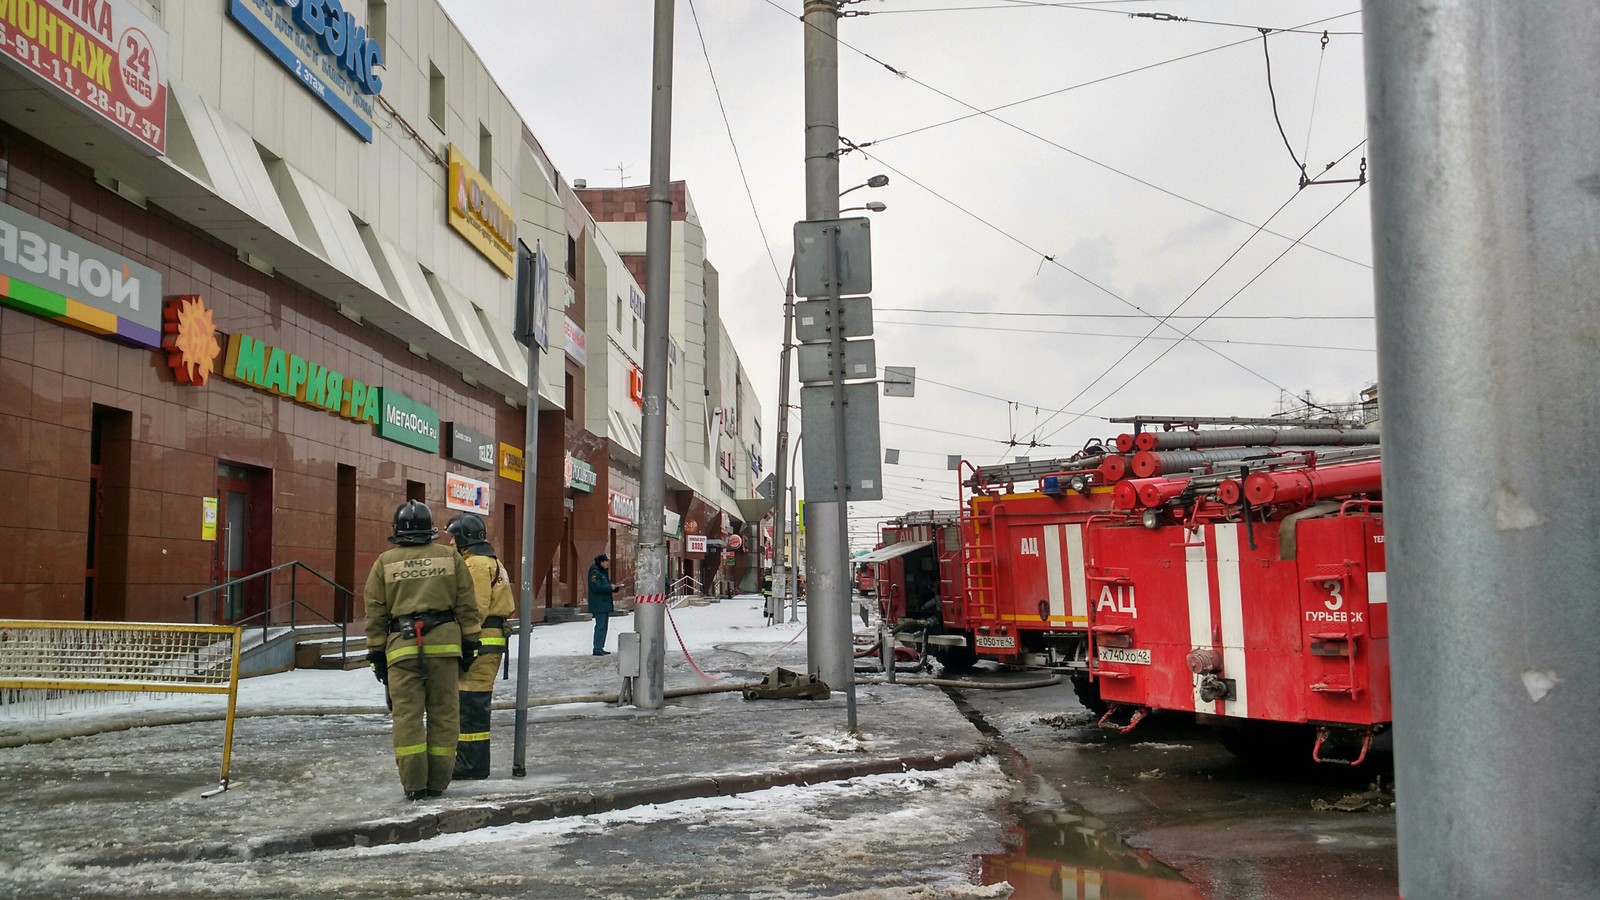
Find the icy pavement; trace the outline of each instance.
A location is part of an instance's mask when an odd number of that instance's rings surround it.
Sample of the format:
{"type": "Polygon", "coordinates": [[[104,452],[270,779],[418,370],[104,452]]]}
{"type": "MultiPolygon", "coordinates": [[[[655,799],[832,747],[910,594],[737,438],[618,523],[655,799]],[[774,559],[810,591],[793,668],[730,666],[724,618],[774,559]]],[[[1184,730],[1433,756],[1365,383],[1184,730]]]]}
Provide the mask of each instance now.
{"type": "MultiPolygon", "coordinates": [[[[405,803],[395,775],[380,688],[368,672],[303,671],[246,680],[232,758],[233,789],[210,799],[199,796],[218,776],[222,727],[218,720],[138,727],[0,749],[0,829],[0,895],[240,896],[669,896],[638,888],[651,883],[685,885],[675,895],[781,897],[786,890],[901,890],[884,896],[993,896],[967,893],[971,855],[962,844],[994,824],[983,806],[1006,780],[983,757],[985,739],[935,687],[864,685],[858,690],[860,736],[846,734],[842,694],[825,701],[743,701],[736,692],[685,696],[654,712],[593,702],[535,707],[530,713],[528,778],[510,778],[513,712],[494,713],[494,778],[457,784],[439,801],[405,803]],[[801,860],[766,893],[738,880],[740,856],[758,851],[778,857],[811,841],[869,856],[880,828],[889,845],[925,833],[932,874],[882,880],[880,864],[824,873],[801,860]],[[448,859],[451,840],[483,861],[470,877],[448,859]],[[956,822],[927,822],[932,802],[964,806],[956,822]],[[565,874],[507,871],[507,853],[528,866],[560,865],[565,874]],[[614,887],[596,893],[584,887],[601,867],[614,887]],[[724,858],[725,872],[696,863],[690,853],[724,858]],[[369,844],[393,846],[398,856],[355,849],[369,844]],[[648,881],[662,867],[679,872],[666,882],[648,881]],[[414,867],[412,853],[437,862],[414,867]],[[656,803],[660,818],[638,811],[656,803]],[[650,855],[647,866],[625,854],[650,855]]],[[[759,597],[673,610],[683,640],[711,681],[693,672],[668,627],[668,689],[749,682],[775,664],[804,669],[803,625],[765,626],[759,597]]],[[[533,629],[533,696],[546,701],[616,692],[615,658],[589,656],[589,622],[533,629]]],[[[213,698],[179,698],[3,720],[9,738],[212,712],[213,698]]],[[[512,698],[515,683],[502,681],[496,698],[512,698]]]]}

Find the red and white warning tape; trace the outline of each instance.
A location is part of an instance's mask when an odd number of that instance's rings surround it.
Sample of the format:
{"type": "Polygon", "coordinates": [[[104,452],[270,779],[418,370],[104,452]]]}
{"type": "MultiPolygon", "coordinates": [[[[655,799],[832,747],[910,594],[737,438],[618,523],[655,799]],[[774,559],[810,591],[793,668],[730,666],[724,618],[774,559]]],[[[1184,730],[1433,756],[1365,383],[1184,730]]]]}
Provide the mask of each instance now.
{"type": "Polygon", "coordinates": [[[665,594],[649,594],[647,595],[638,595],[635,599],[636,603],[640,604],[649,603],[666,603],[667,598],[665,594]]]}

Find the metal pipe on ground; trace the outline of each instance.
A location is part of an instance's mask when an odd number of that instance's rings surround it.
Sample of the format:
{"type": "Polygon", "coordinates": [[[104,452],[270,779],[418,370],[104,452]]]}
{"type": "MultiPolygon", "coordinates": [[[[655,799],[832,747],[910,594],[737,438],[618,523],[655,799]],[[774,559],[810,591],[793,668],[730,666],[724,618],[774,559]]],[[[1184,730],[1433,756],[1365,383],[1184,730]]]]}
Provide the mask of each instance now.
{"type": "Polygon", "coordinates": [[[1264,428],[1245,428],[1194,431],[1143,432],[1133,437],[1136,450],[1166,450],[1250,446],[1349,446],[1379,443],[1379,434],[1376,430],[1360,429],[1349,430],[1305,428],[1286,429],[1264,428]]]}

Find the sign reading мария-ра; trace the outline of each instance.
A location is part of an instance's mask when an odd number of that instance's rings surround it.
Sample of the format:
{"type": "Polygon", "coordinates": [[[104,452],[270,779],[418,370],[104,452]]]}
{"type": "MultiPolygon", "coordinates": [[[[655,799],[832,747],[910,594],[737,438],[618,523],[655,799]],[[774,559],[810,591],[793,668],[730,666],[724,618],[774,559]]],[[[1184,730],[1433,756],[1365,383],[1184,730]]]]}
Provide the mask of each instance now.
{"type": "Polygon", "coordinates": [[[72,97],[157,154],[165,153],[167,88],[164,81],[168,34],[127,0],[0,0],[0,54],[11,59],[32,77],[72,97]]]}
{"type": "MultiPolygon", "coordinates": [[[[338,0],[229,0],[229,15],[263,45],[315,95],[368,143],[373,135],[373,98],[382,91],[382,80],[377,70],[385,65],[382,47],[338,0]]],[[[351,6],[365,5],[354,1],[351,6]]]]}

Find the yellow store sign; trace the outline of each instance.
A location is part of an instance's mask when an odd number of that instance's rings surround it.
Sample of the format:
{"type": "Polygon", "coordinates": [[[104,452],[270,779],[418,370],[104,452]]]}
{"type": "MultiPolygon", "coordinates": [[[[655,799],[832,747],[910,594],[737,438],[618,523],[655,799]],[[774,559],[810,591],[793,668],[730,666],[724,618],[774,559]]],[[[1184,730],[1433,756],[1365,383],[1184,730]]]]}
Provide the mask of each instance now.
{"type": "Polygon", "coordinates": [[[523,480],[525,465],[525,459],[523,450],[501,442],[497,444],[498,470],[500,477],[519,482],[523,480]]]}
{"type": "Polygon", "coordinates": [[[470,164],[452,143],[448,149],[448,223],[508,277],[514,277],[516,249],[516,221],[510,205],[491,186],[489,180],[470,164]]]}

